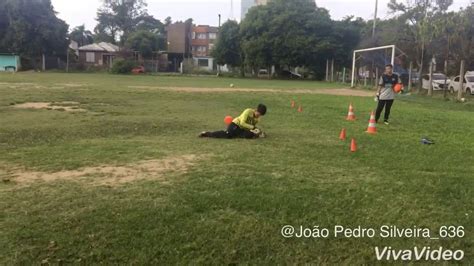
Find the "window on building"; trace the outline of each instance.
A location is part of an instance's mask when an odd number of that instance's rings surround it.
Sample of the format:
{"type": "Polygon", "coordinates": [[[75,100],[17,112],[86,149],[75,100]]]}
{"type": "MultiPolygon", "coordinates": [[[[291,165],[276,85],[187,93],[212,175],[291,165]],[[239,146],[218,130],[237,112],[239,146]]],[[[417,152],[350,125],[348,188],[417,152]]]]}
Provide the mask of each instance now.
{"type": "Polygon", "coordinates": [[[207,39],[207,34],[205,33],[198,33],[197,35],[197,39],[207,39]]]}
{"type": "Polygon", "coordinates": [[[198,59],[198,66],[201,67],[208,67],[209,65],[209,60],[207,59],[198,59]]]}
{"type": "Polygon", "coordinates": [[[207,47],[205,46],[198,46],[198,52],[206,52],[207,51],[207,47]]]}
{"type": "Polygon", "coordinates": [[[192,39],[196,39],[196,32],[192,32],[192,39]]]}
{"type": "Polygon", "coordinates": [[[91,52],[86,52],[86,62],[89,63],[95,63],[95,53],[91,52]]]}
{"type": "Polygon", "coordinates": [[[217,33],[209,33],[209,39],[213,40],[217,38],[217,33]]]}

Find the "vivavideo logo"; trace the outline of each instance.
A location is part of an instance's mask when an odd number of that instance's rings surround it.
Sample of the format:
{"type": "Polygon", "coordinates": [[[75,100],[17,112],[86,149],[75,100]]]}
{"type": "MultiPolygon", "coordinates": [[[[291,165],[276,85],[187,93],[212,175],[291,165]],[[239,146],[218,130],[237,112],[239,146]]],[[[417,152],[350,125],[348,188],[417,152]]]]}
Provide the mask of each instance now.
{"type": "Polygon", "coordinates": [[[452,261],[450,260],[461,261],[464,257],[464,250],[455,250],[445,249],[442,247],[435,249],[431,249],[431,247],[425,247],[421,248],[415,247],[411,249],[400,250],[392,249],[392,247],[375,247],[375,253],[378,261],[384,260],[389,261],[422,261],[420,260],[428,261],[452,261]]]}

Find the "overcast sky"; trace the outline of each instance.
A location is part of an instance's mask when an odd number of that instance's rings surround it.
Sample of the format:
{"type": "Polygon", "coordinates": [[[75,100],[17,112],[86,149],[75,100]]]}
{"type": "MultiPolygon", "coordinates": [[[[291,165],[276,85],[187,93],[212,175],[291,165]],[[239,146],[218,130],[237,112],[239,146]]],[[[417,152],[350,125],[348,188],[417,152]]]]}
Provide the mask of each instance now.
{"type": "MultiPolygon", "coordinates": [[[[240,20],[240,0],[233,0],[233,10],[231,7],[231,0],[147,0],[149,13],[163,21],[168,15],[172,17],[173,21],[180,20],[185,20],[188,18],[193,18],[195,24],[212,25],[218,26],[218,14],[222,14],[223,22],[232,16],[240,20]]],[[[69,24],[71,28],[80,25],[85,24],[87,29],[93,30],[96,24],[95,18],[97,9],[101,6],[101,0],[52,0],[55,10],[59,13],[58,16],[69,24]]],[[[317,6],[326,8],[330,11],[331,17],[335,19],[340,19],[347,15],[353,15],[367,19],[372,18],[374,14],[375,0],[316,0],[317,6]]],[[[387,4],[390,0],[379,0],[379,17],[384,18],[388,17],[387,10],[387,4]]],[[[469,5],[472,0],[455,0],[452,9],[458,9],[469,5]]]]}

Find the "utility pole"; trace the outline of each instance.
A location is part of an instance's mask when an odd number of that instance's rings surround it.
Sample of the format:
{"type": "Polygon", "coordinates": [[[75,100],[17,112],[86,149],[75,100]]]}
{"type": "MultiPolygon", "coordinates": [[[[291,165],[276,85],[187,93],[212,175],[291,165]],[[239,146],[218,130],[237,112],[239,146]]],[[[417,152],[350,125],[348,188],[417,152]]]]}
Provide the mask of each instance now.
{"type": "Polygon", "coordinates": [[[69,48],[68,46],[66,53],[66,73],[70,72],[69,71],[69,48]]]}
{"type": "Polygon", "coordinates": [[[331,68],[331,82],[334,82],[334,66],[335,68],[334,63],[334,58],[332,59],[331,68]]]}
{"type": "MultiPolygon", "coordinates": [[[[376,43],[375,37],[376,27],[376,26],[378,11],[378,0],[376,0],[375,3],[375,7],[373,24],[372,33],[372,43],[374,47],[376,43]]],[[[369,74],[370,78],[372,78],[374,68],[378,69],[376,65],[375,64],[375,60],[372,60],[372,66],[371,66],[369,74]]],[[[375,84],[377,84],[377,80],[375,78],[375,84]]]]}
{"type": "Polygon", "coordinates": [[[458,92],[457,99],[458,101],[462,101],[461,100],[463,96],[464,85],[465,71],[465,61],[463,60],[461,60],[460,71],[460,76],[458,92]]]}
{"type": "Polygon", "coordinates": [[[42,57],[42,70],[43,72],[46,71],[46,64],[45,59],[46,61],[45,56],[45,55],[43,52],[42,57]]]}
{"type": "Polygon", "coordinates": [[[329,59],[327,59],[326,66],[326,82],[330,81],[329,80],[329,59]]]}
{"type": "Polygon", "coordinates": [[[413,62],[410,62],[409,69],[409,75],[408,88],[408,92],[411,92],[412,87],[413,73],[413,62]]]}
{"type": "Polygon", "coordinates": [[[373,24],[372,37],[374,40],[375,36],[376,27],[378,8],[378,0],[375,1],[375,6],[374,19],[373,24]]]}
{"type": "MultiPolygon", "coordinates": [[[[218,34],[222,33],[221,32],[221,14],[218,14],[218,34]]],[[[219,77],[221,73],[220,72],[220,66],[217,62],[217,76],[219,77]]]]}
{"type": "Polygon", "coordinates": [[[444,98],[447,98],[448,86],[447,82],[448,74],[448,60],[446,59],[444,63],[444,71],[445,77],[443,90],[444,92],[444,98]]]}
{"type": "MultiPolygon", "coordinates": [[[[69,38],[66,38],[68,43],[68,45],[66,49],[66,73],[70,72],[69,71],[69,51],[71,42],[69,38]]],[[[59,68],[59,65],[58,66],[59,68]]]]}
{"type": "Polygon", "coordinates": [[[433,66],[434,68],[433,64],[433,60],[432,59],[429,65],[429,81],[428,96],[432,96],[433,94],[433,66]]]}

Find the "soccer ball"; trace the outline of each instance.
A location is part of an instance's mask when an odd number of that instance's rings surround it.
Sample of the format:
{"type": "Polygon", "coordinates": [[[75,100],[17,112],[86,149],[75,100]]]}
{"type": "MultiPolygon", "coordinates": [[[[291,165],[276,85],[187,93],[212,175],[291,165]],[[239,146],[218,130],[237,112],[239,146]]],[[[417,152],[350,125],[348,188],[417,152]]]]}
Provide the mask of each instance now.
{"type": "Polygon", "coordinates": [[[230,84],[230,87],[233,88],[234,88],[234,84],[230,84]]]}
{"type": "Polygon", "coordinates": [[[465,98],[461,98],[461,102],[464,102],[462,103],[466,102],[466,99],[465,98]]]}

